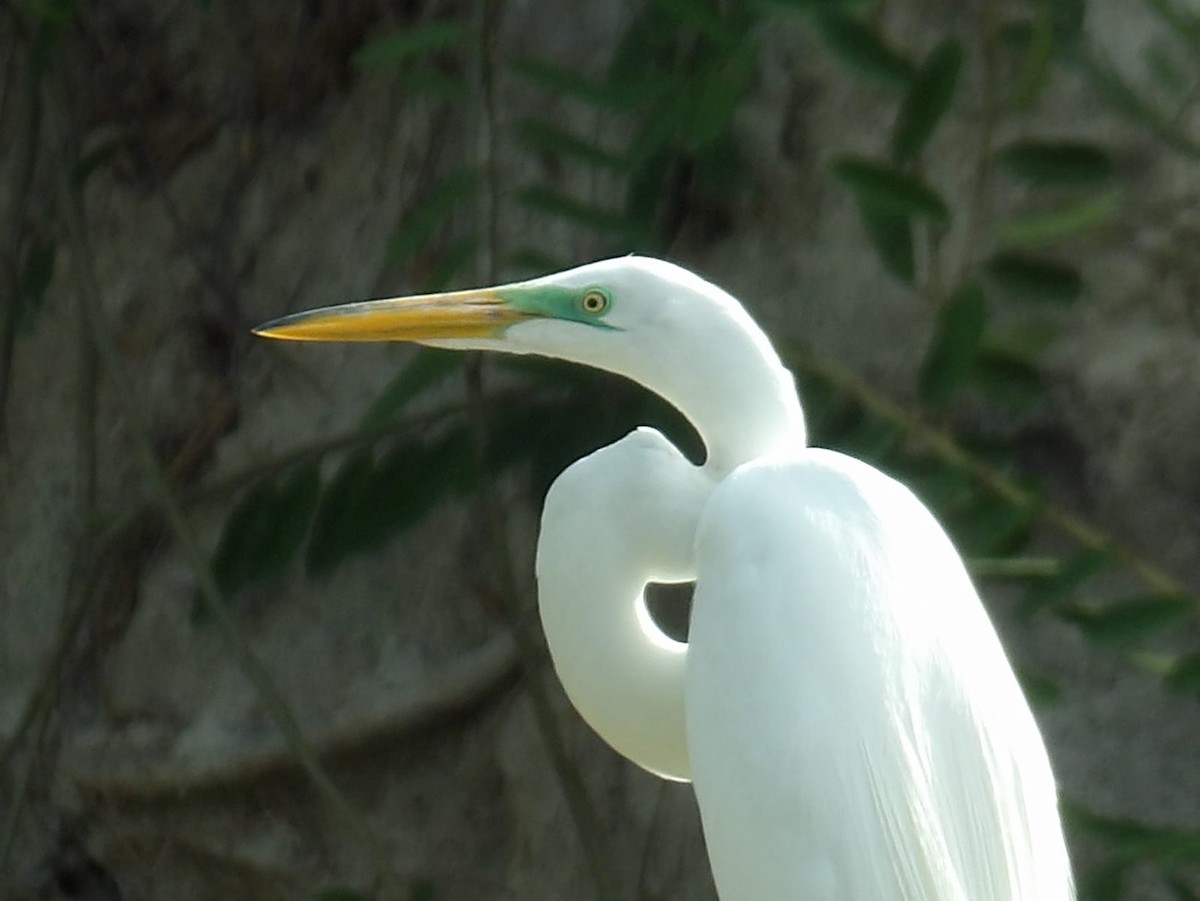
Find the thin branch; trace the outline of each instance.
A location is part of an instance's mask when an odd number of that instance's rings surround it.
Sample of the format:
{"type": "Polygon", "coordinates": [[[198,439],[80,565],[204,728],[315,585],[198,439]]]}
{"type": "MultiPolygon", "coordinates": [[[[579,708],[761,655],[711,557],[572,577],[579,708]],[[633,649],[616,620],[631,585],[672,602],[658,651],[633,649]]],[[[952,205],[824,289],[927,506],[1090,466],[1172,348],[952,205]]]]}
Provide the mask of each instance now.
{"type": "MultiPolygon", "coordinates": [[[[545,656],[534,619],[524,615],[530,606],[524,599],[520,580],[513,568],[508,526],[496,485],[490,480],[481,478],[480,499],[491,548],[517,649],[527,676],[524,683],[552,766],[557,775],[600,901],[616,901],[619,897],[610,862],[613,858],[582,776],[567,749],[543,677],[545,656]]],[[[497,122],[492,39],[501,12],[502,0],[477,0],[477,26],[482,133],[479,145],[485,174],[484,246],[481,262],[486,282],[495,283],[499,276],[497,262],[500,177],[497,154],[497,122]]],[[[482,360],[477,354],[469,362],[465,371],[469,413],[474,436],[477,469],[482,474],[488,439],[482,360]]]]}
{"type": "Polygon", "coordinates": [[[983,229],[991,214],[991,196],[990,183],[994,136],[999,112],[999,103],[997,95],[998,67],[997,28],[995,0],[984,0],[982,10],[981,41],[982,80],[981,117],[978,128],[978,146],[967,220],[967,232],[954,284],[960,284],[967,276],[979,255],[983,229]]]}
{"type": "MultiPolygon", "coordinates": [[[[182,493],[180,499],[186,507],[229,494],[247,486],[260,479],[269,478],[300,464],[319,460],[332,453],[364,446],[411,431],[430,427],[466,411],[466,402],[458,401],[440,405],[410,416],[375,426],[357,426],[326,439],[301,446],[263,459],[232,472],[217,476],[182,493]]],[[[489,394],[488,403],[495,402],[519,393],[515,390],[489,394]]]]}
{"type": "MultiPolygon", "coordinates": [[[[364,710],[344,711],[311,738],[316,754],[322,758],[345,754],[411,736],[443,724],[468,711],[511,682],[519,663],[512,638],[503,632],[480,647],[464,652],[459,659],[428,677],[414,682],[415,689],[407,693],[380,693],[381,700],[364,710]]],[[[269,739],[257,747],[242,749],[223,758],[202,761],[158,761],[151,765],[121,750],[115,754],[116,764],[91,758],[71,771],[71,780],[85,789],[102,794],[110,802],[144,802],[175,799],[199,793],[236,788],[297,768],[297,758],[289,744],[269,739]]]]}
{"type": "Polygon", "coordinates": [[[484,283],[495,284],[499,277],[498,254],[500,243],[499,233],[500,179],[498,152],[497,105],[492,35],[500,17],[502,3],[497,0],[477,0],[478,24],[479,94],[480,106],[478,142],[484,179],[480,197],[482,206],[481,219],[485,227],[480,250],[480,262],[484,283]]]}
{"type": "MultiPolygon", "coordinates": [[[[7,400],[16,335],[19,302],[22,296],[20,263],[21,237],[37,158],[36,150],[40,137],[42,112],[40,82],[31,59],[27,58],[23,73],[24,91],[17,92],[13,120],[3,131],[16,139],[7,187],[9,207],[0,226],[0,264],[3,268],[4,289],[7,296],[0,314],[0,437],[5,431],[7,400]]],[[[11,67],[15,72],[22,68],[12,60],[11,67]]]]}
{"type": "Polygon", "coordinates": [[[1006,579],[1049,579],[1061,574],[1065,568],[1063,560],[1053,557],[1022,557],[1002,558],[973,558],[966,561],[969,572],[977,578],[1006,579]]]}
{"type": "MultiPolygon", "coordinates": [[[[246,678],[252,683],[258,698],[320,795],[342,816],[348,826],[376,852],[382,871],[386,872],[386,860],[381,839],[345,797],[324,770],[285,698],[241,631],[222,594],[198,540],[153,449],[149,428],[102,308],[101,297],[79,195],[69,179],[70,165],[60,166],[59,197],[67,227],[73,273],[85,315],[85,325],[95,341],[97,353],[127,421],[132,440],[132,448],[148,490],[163,513],[182,552],[195,573],[201,599],[246,678]]],[[[64,138],[59,143],[64,149],[70,146],[64,138]]]]}
{"type": "MultiPolygon", "coordinates": [[[[77,548],[68,579],[64,621],[59,631],[58,637],[32,692],[10,736],[0,752],[0,774],[8,773],[19,748],[30,730],[44,726],[58,696],[59,681],[58,677],[81,632],[94,592],[98,571],[95,563],[120,535],[122,530],[110,528],[103,536],[81,542],[77,548]]],[[[37,756],[31,752],[31,759],[18,775],[0,841],[0,873],[6,869],[32,771],[32,758],[37,756]]]]}
{"type": "Polygon", "coordinates": [[[645,843],[642,847],[633,897],[638,901],[649,901],[653,897],[647,889],[655,837],[664,833],[663,822],[667,799],[667,793],[670,783],[666,780],[659,780],[653,809],[647,831],[645,843]]]}
{"type": "Polygon", "coordinates": [[[1109,551],[1155,592],[1185,596],[1192,594],[1179,580],[1082,517],[1058,505],[1043,502],[1032,493],[961,447],[950,433],[929,424],[916,413],[880,393],[851,371],[833,361],[809,356],[791,360],[794,364],[828,382],[856,399],[864,408],[905,427],[926,447],[945,462],[965,472],[1006,502],[1018,507],[1031,507],[1037,505],[1042,518],[1087,549],[1109,551]]]}

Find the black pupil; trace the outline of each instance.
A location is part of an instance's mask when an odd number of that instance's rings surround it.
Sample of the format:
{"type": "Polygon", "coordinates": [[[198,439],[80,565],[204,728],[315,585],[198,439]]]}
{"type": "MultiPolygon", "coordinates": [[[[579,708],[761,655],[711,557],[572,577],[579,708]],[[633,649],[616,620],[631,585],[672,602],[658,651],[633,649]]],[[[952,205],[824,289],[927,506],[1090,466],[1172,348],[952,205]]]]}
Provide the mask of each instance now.
{"type": "Polygon", "coordinates": [[[603,299],[600,295],[592,293],[585,296],[584,301],[585,308],[594,312],[602,308],[603,304],[603,299]]]}

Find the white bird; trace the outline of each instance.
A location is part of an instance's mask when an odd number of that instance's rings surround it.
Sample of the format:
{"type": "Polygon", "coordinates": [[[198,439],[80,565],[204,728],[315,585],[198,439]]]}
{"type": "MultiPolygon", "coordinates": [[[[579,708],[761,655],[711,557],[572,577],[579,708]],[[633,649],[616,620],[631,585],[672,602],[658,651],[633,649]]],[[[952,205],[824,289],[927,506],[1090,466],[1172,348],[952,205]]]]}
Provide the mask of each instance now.
{"type": "Polygon", "coordinates": [[[659,433],[644,427],[574,463],[554,483],[545,502],[537,557],[540,614],[557,674],[576,709],[615,750],[653,773],[694,783],[715,883],[723,901],[1067,901],[1074,893],[1051,767],[1040,732],[961,559],[936,519],[906,487],[865,463],[830,450],[809,448],[794,382],[764,334],[734,298],[698,276],[665,261],[627,256],[501,287],[349,304],[286,316],[255,330],[268,337],[320,341],[405,340],[443,347],[547,355],[619,373],[657,392],[685,415],[704,440],[707,461],[696,467],[659,433]],[[696,582],[687,644],[664,637],[646,612],[644,594],[648,582],[696,582]]]}

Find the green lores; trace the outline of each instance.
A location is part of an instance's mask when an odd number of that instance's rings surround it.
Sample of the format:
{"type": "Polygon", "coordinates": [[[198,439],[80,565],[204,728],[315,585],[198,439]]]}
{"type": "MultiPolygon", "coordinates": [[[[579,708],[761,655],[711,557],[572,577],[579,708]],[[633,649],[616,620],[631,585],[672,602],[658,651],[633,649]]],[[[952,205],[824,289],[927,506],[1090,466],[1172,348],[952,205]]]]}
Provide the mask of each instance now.
{"type": "Polygon", "coordinates": [[[532,316],[575,322],[607,329],[618,328],[604,321],[613,308],[612,293],[603,287],[593,286],[582,290],[555,285],[519,284],[497,290],[512,308],[532,316]]]}

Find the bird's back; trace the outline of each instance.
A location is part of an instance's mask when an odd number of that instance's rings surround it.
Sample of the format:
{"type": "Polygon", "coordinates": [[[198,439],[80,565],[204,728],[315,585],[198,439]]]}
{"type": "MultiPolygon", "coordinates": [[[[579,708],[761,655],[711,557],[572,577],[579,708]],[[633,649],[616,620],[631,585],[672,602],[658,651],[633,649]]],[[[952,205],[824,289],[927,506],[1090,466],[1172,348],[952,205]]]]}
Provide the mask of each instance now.
{"type": "Polygon", "coordinates": [[[1053,779],[1040,735],[1006,658],[957,554],[939,524],[906,488],[865,464],[829,451],[807,450],[794,456],[746,464],[719,485],[703,513],[697,540],[698,581],[689,644],[686,693],[688,746],[714,874],[724,901],[804,898],[810,901],[1063,901],[1073,896],[1053,779]]]}

